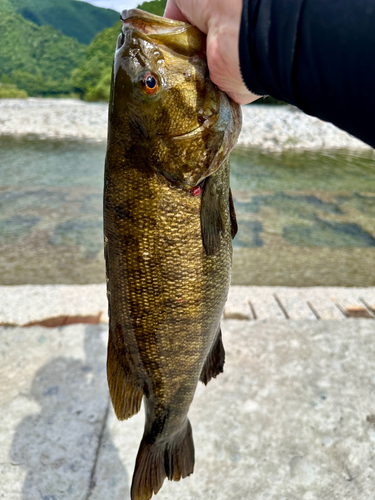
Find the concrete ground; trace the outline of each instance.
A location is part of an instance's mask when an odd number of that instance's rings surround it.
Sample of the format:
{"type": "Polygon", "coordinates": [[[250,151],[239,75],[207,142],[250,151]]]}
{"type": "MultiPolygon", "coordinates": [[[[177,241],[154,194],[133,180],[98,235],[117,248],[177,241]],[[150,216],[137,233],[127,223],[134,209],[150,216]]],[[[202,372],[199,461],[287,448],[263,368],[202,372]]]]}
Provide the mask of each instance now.
{"type": "MultiPolygon", "coordinates": [[[[226,356],[225,372],[206,386],[199,384],[190,412],[196,451],[195,474],[177,483],[166,482],[156,498],[163,500],[243,500],[375,500],[375,354],[373,309],[375,298],[373,289],[300,289],[232,287],[222,327],[226,356]]],[[[103,285],[78,287],[0,287],[0,322],[9,325],[20,325],[55,318],[55,324],[65,324],[68,317],[88,322],[50,328],[39,326],[0,326],[0,497],[9,500],[128,500],[134,462],[143,428],[143,412],[125,422],[116,421],[108,396],[105,368],[107,324],[98,320],[97,312],[106,307],[103,285]]]]}

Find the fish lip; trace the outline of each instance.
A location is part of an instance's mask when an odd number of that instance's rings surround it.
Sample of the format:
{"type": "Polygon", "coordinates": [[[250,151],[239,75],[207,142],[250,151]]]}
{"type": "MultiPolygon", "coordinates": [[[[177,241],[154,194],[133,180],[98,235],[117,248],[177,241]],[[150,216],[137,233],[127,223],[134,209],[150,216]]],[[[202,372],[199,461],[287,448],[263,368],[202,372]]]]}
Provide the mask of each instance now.
{"type": "Polygon", "coordinates": [[[148,34],[155,30],[155,34],[162,32],[170,31],[174,32],[179,30],[183,31],[192,26],[191,24],[182,21],[178,21],[167,18],[160,16],[144,11],[140,9],[135,8],[131,9],[123,10],[121,14],[120,18],[123,24],[127,24],[133,21],[140,21],[144,23],[144,29],[148,34]],[[150,23],[154,24],[154,30],[149,31],[146,25],[150,23]]]}
{"type": "Polygon", "coordinates": [[[206,130],[216,123],[219,117],[218,113],[215,113],[205,118],[203,124],[185,133],[178,135],[172,136],[172,139],[176,139],[176,140],[189,138],[199,134],[205,130],[206,130]]]}

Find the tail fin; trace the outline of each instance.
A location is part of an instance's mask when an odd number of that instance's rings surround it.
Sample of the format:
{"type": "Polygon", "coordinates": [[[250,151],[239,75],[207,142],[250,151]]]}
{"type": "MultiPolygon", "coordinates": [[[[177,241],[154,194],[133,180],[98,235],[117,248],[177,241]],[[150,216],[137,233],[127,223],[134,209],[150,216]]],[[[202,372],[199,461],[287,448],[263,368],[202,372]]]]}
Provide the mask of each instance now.
{"type": "Polygon", "coordinates": [[[117,353],[110,334],[108,345],[107,368],[107,376],[109,389],[112,402],[116,415],[119,420],[127,419],[139,412],[141,406],[143,394],[143,390],[130,383],[129,379],[126,375],[125,370],[119,361],[117,353]]]}
{"type": "Polygon", "coordinates": [[[183,436],[178,440],[160,445],[147,443],[147,436],[144,436],[141,442],[136,461],[131,490],[131,500],[149,500],[153,493],[157,493],[160,489],[166,477],[170,480],[178,481],[194,472],[194,447],[191,424],[188,420],[183,436]]]}

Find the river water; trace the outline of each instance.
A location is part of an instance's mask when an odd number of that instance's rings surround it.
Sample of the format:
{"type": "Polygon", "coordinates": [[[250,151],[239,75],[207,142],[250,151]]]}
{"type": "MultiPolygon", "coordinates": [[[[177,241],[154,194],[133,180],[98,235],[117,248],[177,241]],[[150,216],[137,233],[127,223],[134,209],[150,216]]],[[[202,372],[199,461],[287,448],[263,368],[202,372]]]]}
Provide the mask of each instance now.
{"type": "MultiPolygon", "coordinates": [[[[342,150],[310,152],[296,150],[279,153],[268,153],[248,148],[236,148],[231,157],[231,182],[240,231],[234,241],[233,283],[251,285],[313,286],[319,285],[374,286],[375,282],[375,155],[373,150],[354,152],[342,150]]],[[[102,197],[105,144],[93,142],[6,137],[0,137],[1,162],[0,169],[0,284],[97,283],[105,281],[102,250],[102,197]]]]}

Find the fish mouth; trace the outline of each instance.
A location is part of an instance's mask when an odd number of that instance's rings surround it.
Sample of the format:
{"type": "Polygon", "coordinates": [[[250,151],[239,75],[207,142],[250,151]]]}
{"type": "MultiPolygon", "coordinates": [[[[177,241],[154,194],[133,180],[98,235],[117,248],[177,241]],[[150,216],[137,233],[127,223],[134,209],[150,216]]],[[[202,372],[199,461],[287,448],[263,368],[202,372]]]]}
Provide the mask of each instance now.
{"type": "Polygon", "coordinates": [[[215,93],[215,106],[209,106],[207,110],[211,114],[205,114],[202,109],[198,114],[198,121],[202,123],[195,128],[185,133],[173,136],[173,139],[177,140],[182,139],[187,139],[198,135],[214,126],[220,119],[221,102],[219,89],[214,85],[215,93]]]}
{"type": "Polygon", "coordinates": [[[201,133],[206,130],[213,126],[218,120],[219,116],[217,112],[205,118],[203,124],[185,133],[178,135],[173,136],[172,138],[176,140],[190,138],[200,134],[201,133]]]}
{"type": "Polygon", "coordinates": [[[121,16],[121,21],[125,24],[129,24],[146,34],[154,34],[171,33],[175,34],[176,32],[183,31],[191,27],[191,25],[181,21],[177,21],[166,18],[138,9],[130,9],[122,11],[121,16]]]}

